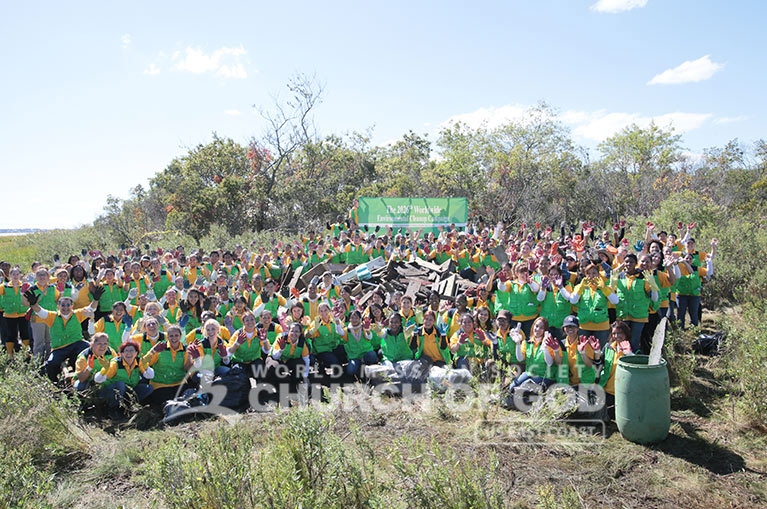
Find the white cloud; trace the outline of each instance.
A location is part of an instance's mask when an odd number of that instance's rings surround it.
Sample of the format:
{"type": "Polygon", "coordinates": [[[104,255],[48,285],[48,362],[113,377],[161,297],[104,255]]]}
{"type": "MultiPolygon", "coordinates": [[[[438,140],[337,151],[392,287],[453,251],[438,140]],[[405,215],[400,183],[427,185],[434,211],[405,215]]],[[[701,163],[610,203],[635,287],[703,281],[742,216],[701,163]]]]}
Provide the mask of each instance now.
{"type": "Polygon", "coordinates": [[[127,48],[131,45],[132,41],[131,34],[127,33],[121,36],[121,47],[123,48],[127,48]]]}
{"type": "Polygon", "coordinates": [[[740,116],[728,117],[721,117],[714,120],[714,123],[719,125],[722,124],[727,124],[741,122],[749,119],[749,116],[745,115],[738,115],[740,116]]]}
{"type": "Polygon", "coordinates": [[[695,113],[675,112],[652,116],[647,116],[637,113],[615,112],[606,112],[602,110],[594,112],[570,111],[566,112],[560,116],[560,120],[572,127],[574,136],[595,141],[601,141],[617,133],[624,128],[632,124],[636,124],[643,128],[654,122],[657,126],[665,128],[673,127],[677,133],[684,133],[702,126],[705,121],[713,116],[709,113],[695,113]]]}
{"type": "Polygon", "coordinates": [[[145,69],[144,69],[143,73],[149,75],[156,75],[160,73],[160,69],[156,65],[152,63],[145,69]]]}
{"type": "MultiPolygon", "coordinates": [[[[645,128],[652,122],[663,128],[674,127],[676,133],[684,133],[699,128],[714,115],[707,113],[673,112],[651,116],[638,113],[621,112],[569,110],[558,115],[557,119],[571,128],[574,137],[599,142],[617,133],[624,128],[632,124],[645,128]]],[[[475,111],[451,116],[448,120],[439,124],[439,128],[445,128],[458,120],[473,129],[484,127],[491,129],[506,124],[510,121],[525,123],[530,118],[531,107],[516,104],[499,107],[480,108],[475,111]]]]}
{"type": "Polygon", "coordinates": [[[658,84],[677,84],[703,81],[711,78],[717,72],[723,68],[724,64],[712,62],[708,54],[696,60],[686,61],[674,68],[666,70],[652,78],[647,85],[658,84]]]}
{"type": "Polygon", "coordinates": [[[464,124],[473,129],[484,127],[491,129],[504,125],[512,121],[518,121],[526,118],[529,107],[518,105],[507,105],[497,108],[493,107],[481,108],[472,112],[452,116],[438,126],[441,128],[447,127],[451,124],[458,122],[464,124]]]}
{"type": "Polygon", "coordinates": [[[196,74],[211,73],[223,78],[228,78],[243,79],[247,77],[247,72],[244,65],[239,59],[248,53],[241,44],[239,47],[222,47],[208,54],[199,48],[187,47],[183,55],[177,51],[173,53],[172,59],[177,62],[174,68],[175,70],[189,72],[196,74]]]}
{"type": "Polygon", "coordinates": [[[648,0],[599,0],[589,8],[593,11],[604,13],[616,13],[630,10],[636,8],[644,7],[647,3],[648,0]]]}
{"type": "Polygon", "coordinates": [[[228,109],[224,111],[225,114],[231,116],[237,116],[242,115],[242,112],[240,110],[234,109],[228,109]]]}

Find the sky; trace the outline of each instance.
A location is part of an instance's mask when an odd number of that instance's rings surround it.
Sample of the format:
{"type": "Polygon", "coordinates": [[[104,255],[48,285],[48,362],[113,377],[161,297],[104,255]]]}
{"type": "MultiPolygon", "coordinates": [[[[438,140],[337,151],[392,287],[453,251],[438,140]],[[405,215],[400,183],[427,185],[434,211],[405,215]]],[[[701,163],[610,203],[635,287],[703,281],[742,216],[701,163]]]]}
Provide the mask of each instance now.
{"type": "Polygon", "coordinates": [[[441,127],[457,119],[474,127],[501,125],[543,100],[556,109],[575,140],[596,160],[598,143],[631,123],[673,126],[692,157],[735,138],[748,145],[764,137],[767,36],[762,26],[767,13],[767,2],[687,0],[557,0],[477,2],[442,0],[367,2],[354,1],[212,2],[195,1],[67,2],[6,2],[0,17],[0,171],[5,185],[0,228],[68,228],[93,222],[110,194],[123,198],[193,146],[210,141],[213,133],[244,143],[263,134],[265,126],[255,107],[268,108],[296,73],[312,75],[324,86],[323,101],[316,111],[315,122],[322,135],[370,131],[374,145],[392,142],[411,130],[435,140],[441,127]]]}

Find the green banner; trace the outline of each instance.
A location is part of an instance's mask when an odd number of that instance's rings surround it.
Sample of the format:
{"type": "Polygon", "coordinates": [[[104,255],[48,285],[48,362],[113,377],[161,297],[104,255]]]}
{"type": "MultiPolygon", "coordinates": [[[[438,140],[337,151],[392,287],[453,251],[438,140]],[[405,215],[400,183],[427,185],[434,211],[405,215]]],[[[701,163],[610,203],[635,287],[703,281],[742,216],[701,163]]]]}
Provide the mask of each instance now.
{"type": "Polygon", "coordinates": [[[424,229],[424,231],[435,230],[439,226],[446,226],[453,224],[460,229],[466,228],[468,216],[468,206],[466,198],[404,198],[360,197],[359,202],[358,213],[359,225],[371,227],[379,226],[383,227],[424,229]]]}

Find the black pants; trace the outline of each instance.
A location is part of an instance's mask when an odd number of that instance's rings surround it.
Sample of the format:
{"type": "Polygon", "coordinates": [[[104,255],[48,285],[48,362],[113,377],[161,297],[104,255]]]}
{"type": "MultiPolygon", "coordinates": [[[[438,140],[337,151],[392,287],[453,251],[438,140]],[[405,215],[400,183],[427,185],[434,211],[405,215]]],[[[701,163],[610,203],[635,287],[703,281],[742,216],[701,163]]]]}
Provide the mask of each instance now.
{"type": "Polygon", "coordinates": [[[23,316],[14,318],[4,317],[0,319],[0,332],[2,336],[2,341],[7,345],[12,343],[15,351],[19,351],[20,346],[19,337],[24,344],[28,344],[32,349],[32,337],[28,320],[23,316]]]}

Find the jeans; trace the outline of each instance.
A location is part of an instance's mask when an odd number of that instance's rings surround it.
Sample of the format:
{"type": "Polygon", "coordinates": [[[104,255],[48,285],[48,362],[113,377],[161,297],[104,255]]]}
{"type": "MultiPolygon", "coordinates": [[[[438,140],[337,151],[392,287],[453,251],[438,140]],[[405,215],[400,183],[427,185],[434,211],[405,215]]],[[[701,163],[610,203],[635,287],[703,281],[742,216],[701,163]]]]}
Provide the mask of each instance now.
{"type": "Polygon", "coordinates": [[[693,326],[699,326],[700,296],[678,295],[677,297],[678,311],[678,317],[681,327],[685,328],[685,315],[689,313],[690,321],[693,326]]]}
{"type": "Polygon", "coordinates": [[[469,358],[465,357],[459,357],[456,361],[456,368],[459,369],[465,369],[470,370],[470,365],[469,358]]]}
{"type": "Polygon", "coordinates": [[[631,347],[632,352],[636,353],[640,352],[642,332],[646,324],[644,322],[628,321],[627,320],[627,324],[630,325],[631,331],[631,337],[630,341],[631,347]]]}
{"type": "Polygon", "coordinates": [[[125,382],[119,381],[101,389],[99,392],[99,396],[106,400],[110,409],[115,410],[124,404],[129,391],[135,395],[137,400],[141,402],[153,393],[154,388],[150,385],[146,384],[138,384],[134,387],[128,386],[125,382]]]}
{"type": "Polygon", "coordinates": [[[528,372],[524,372],[514,380],[510,388],[512,389],[517,387],[529,380],[530,380],[537,384],[542,385],[546,390],[557,381],[556,380],[543,378],[544,377],[533,377],[528,372]]]}
{"type": "Polygon", "coordinates": [[[359,374],[361,366],[364,364],[366,365],[375,364],[379,361],[376,354],[374,351],[370,351],[363,354],[362,358],[354,359],[350,359],[346,368],[346,373],[351,376],[354,376],[359,374]]]}
{"type": "Polygon", "coordinates": [[[65,361],[69,362],[70,366],[74,367],[78,354],[89,347],[89,343],[83,340],[80,340],[52,351],[44,365],[45,372],[51,381],[55,383],[58,379],[60,374],[62,365],[65,361]]]}
{"type": "Polygon", "coordinates": [[[346,355],[345,350],[342,346],[338,346],[333,350],[329,352],[318,353],[314,356],[319,364],[324,367],[341,366],[346,359],[346,355]]]}
{"type": "Polygon", "coordinates": [[[671,323],[672,322],[676,320],[677,305],[676,301],[671,301],[670,299],[669,303],[669,307],[667,309],[667,314],[665,315],[671,323]]]}

